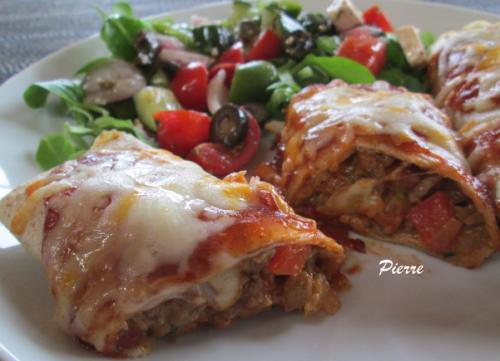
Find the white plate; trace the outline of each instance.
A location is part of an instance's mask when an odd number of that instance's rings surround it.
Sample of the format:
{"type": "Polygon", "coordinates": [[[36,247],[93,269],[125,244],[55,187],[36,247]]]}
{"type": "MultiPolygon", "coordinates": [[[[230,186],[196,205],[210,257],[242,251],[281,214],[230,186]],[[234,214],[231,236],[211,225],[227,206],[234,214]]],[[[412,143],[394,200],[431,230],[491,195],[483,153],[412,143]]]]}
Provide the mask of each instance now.
{"type": "MultiPolygon", "coordinates": [[[[250,320],[240,321],[227,330],[206,329],[180,338],[174,343],[159,342],[151,355],[144,360],[285,360],[431,360],[494,360],[500,358],[500,259],[498,255],[478,270],[467,270],[451,266],[415,251],[395,246],[382,246],[373,254],[353,256],[352,263],[361,265],[362,271],[350,277],[353,287],[342,295],[343,306],[338,314],[332,317],[318,317],[304,318],[300,315],[270,312],[250,320]],[[383,258],[390,258],[395,262],[425,266],[423,276],[379,275],[378,261],[383,258]]],[[[54,305],[49,295],[41,266],[27,254],[0,225],[0,361],[59,361],[102,359],[94,353],[85,350],[58,329],[52,318],[54,305]]],[[[0,87],[0,197],[9,189],[27,180],[39,172],[32,159],[41,135],[61,128],[60,110],[53,101],[49,110],[32,111],[23,104],[22,93],[31,82],[71,76],[83,63],[106,52],[98,38],[92,37],[60,51],[38,62],[9,80],[0,87]]],[[[437,33],[460,27],[469,22],[480,19],[498,21],[495,16],[447,6],[391,0],[376,0],[396,25],[413,24],[437,33]]],[[[228,4],[218,4],[170,14],[178,21],[186,21],[194,13],[213,18],[223,18],[230,13],[228,4]]],[[[328,0],[307,0],[306,10],[323,11],[328,0]]],[[[372,5],[374,0],[358,0],[357,4],[362,8],[372,5]]]]}

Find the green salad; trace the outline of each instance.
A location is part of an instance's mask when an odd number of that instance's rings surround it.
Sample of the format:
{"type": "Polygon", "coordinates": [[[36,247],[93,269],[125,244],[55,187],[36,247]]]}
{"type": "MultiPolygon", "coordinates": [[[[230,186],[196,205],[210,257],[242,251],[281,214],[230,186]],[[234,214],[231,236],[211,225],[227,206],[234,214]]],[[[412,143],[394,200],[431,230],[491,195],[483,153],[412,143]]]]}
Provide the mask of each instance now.
{"type": "Polygon", "coordinates": [[[114,129],[130,133],[145,142],[196,162],[213,174],[221,176],[242,168],[256,154],[263,130],[276,128],[276,122],[284,122],[287,107],[293,96],[309,85],[340,79],[349,83],[371,83],[380,79],[416,92],[427,92],[426,73],[426,52],[435,37],[410,26],[395,30],[384,13],[376,5],[362,12],[355,8],[339,9],[328,8],[324,13],[304,12],[300,3],[290,0],[248,2],[243,0],[234,0],[232,14],[226,19],[216,22],[200,17],[193,17],[191,23],[176,23],[175,19],[145,20],[137,18],[127,2],[117,2],[109,12],[99,11],[103,22],[99,35],[109,50],[110,56],[95,59],[79,68],[72,79],[59,79],[34,83],[24,92],[24,100],[32,109],[45,106],[49,93],[59,97],[72,120],[61,126],[61,133],[45,135],[41,140],[35,158],[41,168],[48,169],[67,160],[76,158],[90,148],[95,137],[105,130],[114,129]]]}

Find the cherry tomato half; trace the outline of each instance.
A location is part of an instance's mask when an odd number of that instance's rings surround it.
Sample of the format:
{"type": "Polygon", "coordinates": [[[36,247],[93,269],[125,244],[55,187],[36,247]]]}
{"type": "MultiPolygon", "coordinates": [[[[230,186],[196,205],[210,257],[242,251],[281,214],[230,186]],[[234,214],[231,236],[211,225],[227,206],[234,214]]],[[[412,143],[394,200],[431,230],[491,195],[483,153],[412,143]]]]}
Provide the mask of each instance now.
{"type": "Polygon", "coordinates": [[[232,46],[228,49],[222,53],[217,62],[218,63],[228,63],[237,64],[245,62],[243,50],[243,46],[242,42],[237,42],[232,46]]]}
{"type": "Polygon", "coordinates": [[[171,82],[170,86],[177,99],[184,108],[202,111],[207,111],[207,103],[208,75],[209,75],[207,67],[203,64],[199,63],[191,63],[180,68],[176,73],[171,82]]]}
{"type": "Polygon", "coordinates": [[[277,57],[281,54],[282,47],[281,46],[281,39],[277,34],[270,30],[266,30],[260,34],[252,46],[248,54],[248,61],[259,60],[270,60],[277,57]]]}
{"type": "Polygon", "coordinates": [[[248,113],[248,128],[246,136],[243,142],[239,147],[233,148],[227,148],[220,144],[212,143],[203,143],[196,146],[189,154],[186,158],[197,163],[207,171],[218,176],[224,176],[239,169],[249,162],[256,152],[257,152],[261,137],[261,131],[258,123],[252,115],[248,113]]]}

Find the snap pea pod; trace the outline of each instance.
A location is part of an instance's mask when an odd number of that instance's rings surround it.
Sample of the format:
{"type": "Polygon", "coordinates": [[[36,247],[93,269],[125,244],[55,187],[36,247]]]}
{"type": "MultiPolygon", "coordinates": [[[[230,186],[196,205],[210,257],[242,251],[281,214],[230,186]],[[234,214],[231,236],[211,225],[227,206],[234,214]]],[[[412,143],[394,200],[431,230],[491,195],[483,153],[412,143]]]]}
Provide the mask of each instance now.
{"type": "Polygon", "coordinates": [[[318,36],[315,41],[315,46],[317,51],[323,55],[332,55],[334,52],[339,46],[341,42],[340,37],[338,36],[330,36],[324,35],[322,36],[318,36]]]}
{"type": "Polygon", "coordinates": [[[327,56],[322,56],[308,55],[305,59],[294,68],[294,73],[298,72],[307,66],[316,66],[325,71],[332,79],[341,79],[349,83],[372,83],[376,80],[375,78],[368,68],[354,61],[344,57],[338,56],[329,57],[327,56]]]}
{"type": "Polygon", "coordinates": [[[303,87],[314,84],[321,83],[327,83],[332,79],[327,72],[320,67],[314,65],[310,65],[303,68],[295,74],[295,78],[298,83],[303,87]]]}
{"type": "Polygon", "coordinates": [[[268,110],[274,118],[282,119],[284,116],[285,109],[293,96],[300,91],[300,87],[295,81],[292,75],[289,70],[289,66],[286,65],[278,70],[280,80],[274,83],[267,89],[272,92],[271,96],[266,106],[268,110]]]}
{"type": "Polygon", "coordinates": [[[190,48],[194,48],[194,42],[192,30],[187,24],[181,23],[175,24],[172,18],[169,18],[153,22],[152,27],[154,31],[165,35],[174,37],[183,43],[186,47],[190,48]]]}

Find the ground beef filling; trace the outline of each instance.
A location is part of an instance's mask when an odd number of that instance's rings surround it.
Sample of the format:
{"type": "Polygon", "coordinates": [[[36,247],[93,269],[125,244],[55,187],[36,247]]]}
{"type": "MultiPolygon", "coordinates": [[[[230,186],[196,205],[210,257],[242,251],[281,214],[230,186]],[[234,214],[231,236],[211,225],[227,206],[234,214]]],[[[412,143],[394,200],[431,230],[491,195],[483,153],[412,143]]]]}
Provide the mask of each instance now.
{"type": "Polygon", "coordinates": [[[325,172],[313,181],[314,193],[304,201],[305,208],[314,208],[320,215],[328,217],[347,225],[360,233],[378,236],[418,236],[418,232],[405,216],[412,207],[436,192],[445,192],[453,202],[455,217],[463,224],[458,238],[446,252],[448,254],[471,251],[482,246],[487,239],[487,235],[483,219],[469,199],[463,195],[454,182],[407,163],[377,152],[366,150],[359,150],[342,164],[337,172],[325,172]]]}
{"type": "MultiPolygon", "coordinates": [[[[259,313],[274,306],[280,307],[287,311],[302,310],[307,314],[323,311],[328,314],[334,314],[340,306],[336,291],[341,283],[338,279],[343,278],[338,269],[332,269],[332,262],[325,262],[320,250],[314,250],[311,256],[300,273],[296,276],[276,276],[266,270],[266,262],[274,255],[272,251],[244,261],[236,268],[229,272],[237,276],[238,287],[237,295],[227,307],[223,308],[211,299],[210,292],[206,291],[206,284],[194,287],[178,297],[167,301],[152,309],[138,315],[129,321],[130,328],[139,329],[143,334],[154,337],[175,336],[185,333],[206,325],[222,328],[229,326],[235,319],[248,317],[259,313]]],[[[226,283],[235,281],[224,279],[226,283]]]]}

